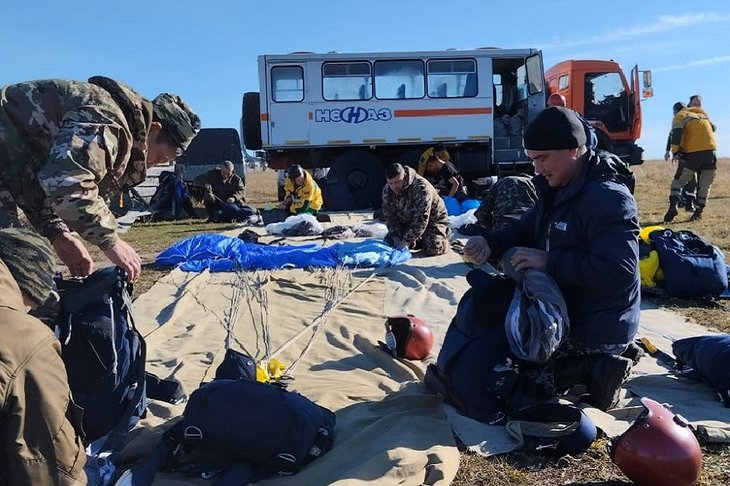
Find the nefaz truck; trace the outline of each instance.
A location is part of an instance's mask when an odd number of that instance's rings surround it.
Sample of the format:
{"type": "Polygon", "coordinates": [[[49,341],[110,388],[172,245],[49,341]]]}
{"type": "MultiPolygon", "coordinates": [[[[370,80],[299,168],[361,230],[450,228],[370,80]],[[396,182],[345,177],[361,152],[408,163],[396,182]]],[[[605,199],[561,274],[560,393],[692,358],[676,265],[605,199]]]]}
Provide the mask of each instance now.
{"type": "MultiPolygon", "coordinates": [[[[527,124],[544,108],[549,92],[540,50],[483,48],[474,50],[374,53],[299,53],[258,56],[260,92],[244,93],[241,126],[245,147],[250,150],[264,150],[269,168],[282,169],[296,163],[310,169],[329,168],[324,190],[325,205],[331,210],[345,210],[377,206],[385,180],[384,167],[394,161],[415,167],[426,149],[443,143],[474,195],[479,192],[479,184],[486,176],[507,174],[528,170],[530,163],[522,148],[522,133],[527,124]]],[[[639,94],[627,84],[618,64],[600,66],[621,77],[626,106],[623,113],[640,121],[639,94]]],[[[554,90],[564,94],[576,82],[558,81],[554,90]]],[[[612,96],[619,91],[605,92],[612,96]]]]}

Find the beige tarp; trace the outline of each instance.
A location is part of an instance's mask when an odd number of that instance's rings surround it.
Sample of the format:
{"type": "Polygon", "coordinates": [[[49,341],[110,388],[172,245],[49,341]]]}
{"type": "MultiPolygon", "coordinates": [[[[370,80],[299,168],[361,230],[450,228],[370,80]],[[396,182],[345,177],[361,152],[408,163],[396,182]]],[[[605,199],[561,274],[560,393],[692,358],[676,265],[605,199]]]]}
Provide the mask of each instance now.
{"type": "MultiPolygon", "coordinates": [[[[270,336],[268,352],[288,365],[295,364],[291,388],[337,413],[337,425],[334,449],[292,477],[269,480],[260,483],[293,485],[360,484],[447,485],[454,479],[460,459],[451,428],[470,449],[485,455],[507,452],[520,445],[519,434],[511,434],[503,427],[490,427],[450,412],[448,420],[442,403],[419,384],[427,363],[434,360],[459,299],[468,287],[464,276],[470,269],[456,253],[434,258],[415,258],[405,264],[374,275],[372,270],[295,269],[266,272],[199,274],[172,271],[133,303],[139,329],[147,338],[149,370],[162,377],[179,379],[190,393],[203,381],[211,380],[223,355],[228,326],[233,328],[232,347],[262,359],[267,355],[266,335],[270,336]],[[385,316],[411,312],[427,320],[437,336],[433,356],[425,362],[397,361],[377,346],[383,338],[385,316]],[[346,295],[343,301],[328,312],[326,306],[346,295]]],[[[142,456],[152,449],[171,419],[180,415],[184,407],[151,402],[147,418],[132,432],[125,454],[132,458],[142,456]]],[[[730,416],[702,385],[689,383],[693,404],[682,403],[679,411],[689,419],[722,430],[730,421],[730,416]]],[[[642,312],[642,333],[647,333],[665,349],[670,345],[663,336],[670,332],[677,337],[704,332],[699,326],[690,326],[675,315],[658,309],[642,312]]],[[[610,435],[620,434],[640,412],[635,398],[625,400],[621,409],[609,415],[591,408],[588,414],[610,435]]],[[[647,358],[638,366],[630,388],[644,395],[661,397],[663,382],[653,383],[644,376],[660,377],[666,371],[647,358]]],[[[158,474],[155,484],[210,484],[176,475],[158,474]]],[[[334,222],[347,225],[359,221],[357,217],[342,217],[334,222]]]]}

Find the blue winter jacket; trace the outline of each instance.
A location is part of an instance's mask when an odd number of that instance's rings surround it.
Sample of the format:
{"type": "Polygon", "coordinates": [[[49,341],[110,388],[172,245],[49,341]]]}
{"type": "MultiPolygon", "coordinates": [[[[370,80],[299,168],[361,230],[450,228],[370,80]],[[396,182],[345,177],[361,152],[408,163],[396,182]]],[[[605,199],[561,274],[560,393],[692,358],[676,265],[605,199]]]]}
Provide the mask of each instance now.
{"type": "Polygon", "coordinates": [[[585,155],[586,163],[573,182],[562,188],[550,188],[545,178],[538,175],[534,180],[540,196],[536,205],[514,224],[502,230],[484,234],[492,250],[492,257],[500,258],[508,248],[522,246],[548,250],[547,272],[555,279],[565,298],[571,325],[570,339],[575,345],[598,348],[605,344],[627,344],[633,340],[638,327],[640,308],[640,275],[638,265],[638,236],[640,230],[636,203],[632,195],[635,181],[633,175],[625,163],[611,153],[590,151],[585,155]]]}

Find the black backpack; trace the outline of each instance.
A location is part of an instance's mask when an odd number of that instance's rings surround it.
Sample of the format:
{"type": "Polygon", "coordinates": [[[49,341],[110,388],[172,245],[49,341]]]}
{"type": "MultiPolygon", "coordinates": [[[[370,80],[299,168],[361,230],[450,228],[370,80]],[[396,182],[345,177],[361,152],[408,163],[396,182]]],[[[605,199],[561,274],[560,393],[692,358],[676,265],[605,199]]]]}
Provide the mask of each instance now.
{"type": "Polygon", "coordinates": [[[688,230],[673,231],[669,229],[652,231],[649,237],[658,253],[660,265],[664,273],[663,287],[667,295],[682,298],[689,298],[721,295],[728,287],[728,270],[722,252],[708,241],[688,230]]]}
{"type": "Polygon", "coordinates": [[[443,396],[444,400],[454,406],[462,414],[483,422],[497,423],[505,419],[508,402],[516,388],[519,374],[512,365],[516,361],[510,350],[505,330],[505,318],[516,287],[514,281],[503,276],[494,276],[479,270],[473,270],[466,275],[471,286],[461,299],[445,336],[436,364],[429,365],[424,380],[426,386],[443,396]]]}
{"type": "Polygon", "coordinates": [[[106,444],[104,449],[118,449],[124,444],[128,430],[132,428],[144,412],[146,404],[145,381],[145,341],[135,328],[131,310],[131,286],[126,282],[122,271],[115,267],[107,267],[96,271],[83,280],[73,279],[57,279],[61,310],[57,323],[62,349],[62,356],[67,369],[69,383],[75,402],[84,409],[83,426],[86,442],[93,442],[103,437],[106,444]]]}
{"type": "Polygon", "coordinates": [[[174,451],[162,466],[162,470],[177,471],[201,477],[219,476],[215,484],[243,484],[277,474],[286,475],[294,474],[305,465],[325,453],[332,447],[336,420],[334,413],[297,393],[286,391],[282,385],[257,382],[255,359],[229,348],[223,361],[217,370],[215,380],[204,384],[192,393],[183,413],[182,420],[164,435],[169,449],[174,451]]]}

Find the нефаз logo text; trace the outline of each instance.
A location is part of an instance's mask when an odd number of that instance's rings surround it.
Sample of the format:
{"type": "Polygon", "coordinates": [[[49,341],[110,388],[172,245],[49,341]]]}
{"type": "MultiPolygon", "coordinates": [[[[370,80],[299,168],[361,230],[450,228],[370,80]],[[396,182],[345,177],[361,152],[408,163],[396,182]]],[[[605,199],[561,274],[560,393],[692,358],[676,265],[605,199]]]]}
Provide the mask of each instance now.
{"type": "Polygon", "coordinates": [[[314,113],[314,122],[334,122],[357,123],[362,123],[368,121],[386,121],[392,119],[392,113],[390,109],[386,108],[375,109],[371,108],[369,109],[361,107],[352,106],[339,109],[316,109],[314,113]]]}

